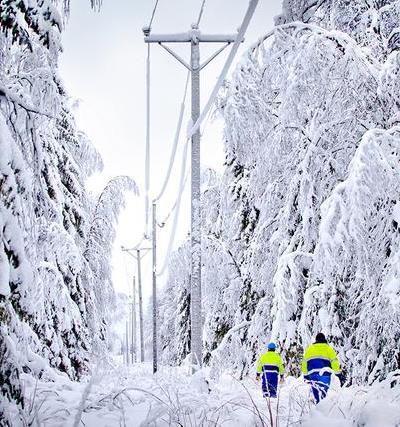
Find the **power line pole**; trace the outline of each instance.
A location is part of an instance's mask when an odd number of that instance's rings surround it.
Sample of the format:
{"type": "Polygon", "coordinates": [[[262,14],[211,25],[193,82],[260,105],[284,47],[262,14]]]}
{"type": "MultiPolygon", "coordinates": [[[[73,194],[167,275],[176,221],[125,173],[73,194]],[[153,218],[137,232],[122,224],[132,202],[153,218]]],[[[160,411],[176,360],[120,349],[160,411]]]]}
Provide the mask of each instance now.
{"type": "Polygon", "coordinates": [[[158,365],[157,346],[157,315],[158,311],[157,302],[157,269],[156,271],[157,263],[157,252],[156,239],[157,237],[156,232],[157,228],[156,211],[156,204],[157,203],[153,202],[152,207],[153,218],[152,231],[152,251],[153,257],[152,280],[152,286],[153,318],[153,373],[157,372],[158,365]]]}
{"type": "MultiPolygon", "coordinates": [[[[200,172],[200,128],[192,135],[191,158],[191,169],[192,173],[191,182],[191,274],[191,304],[190,308],[191,322],[191,342],[192,364],[200,367],[202,364],[202,315],[201,310],[202,306],[201,299],[201,213],[200,172]]],[[[192,124],[196,123],[200,114],[200,46],[198,41],[192,37],[191,46],[191,84],[192,94],[191,98],[192,102],[191,110],[192,124]]]]}
{"type": "Polygon", "coordinates": [[[125,333],[126,337],[126,343],[125,341],[126,349],[125,353],[126,355],[126,362],[128,366],[129,364],[129,323],[130,322],[126,321],[126,329],[125,333]]]}
{"type": "Polygon", "coordinates": [[[132,293],[132,316],[131,343],[132,347],[131,354],[131,362],[132,364],[136,362],[137,341],[136,336],[137,329],[136,320],[136,285],[135,280],[136,280],[135,276],[133,276],[132,293]]]}
{"type": "MultiPolygon", "coordinates": [[[[198,29],[197,25],[193,23],[191,31],[186,33],[167,35],[151,35],[149,27],[143,29],[146,43],[157,43],[175,58],[191,72],[192,94],[192,101],[191,116],[194,125],[200,116],[200,71],[221,53],[227,46],[236,41],[238,35],[203,35],[198,29]],[[191,59],[189,64],[164,43],[191,43],[191,59]],[[200,61],[200,45],[202,43],[223,43],[225,44],[201,65],[200,61]]],[[[191,342],[192,364],[200,367],[202,363],[202,312],[201,289],[201,204],[200,181],[200,128],[192,135],[191,146],[191,258],[191,342]]]]}
{"type": "Polygon", "coordinates": [[[138,285],[139,308],[139,326],[140,348],[140,360],[143,364],[144,360],[144,345],[143,322],[143,307],[142,292],[141,269],[141,251],[142,250],[138,249],[136,250],[137,254],[137,263],[138,285]]]}

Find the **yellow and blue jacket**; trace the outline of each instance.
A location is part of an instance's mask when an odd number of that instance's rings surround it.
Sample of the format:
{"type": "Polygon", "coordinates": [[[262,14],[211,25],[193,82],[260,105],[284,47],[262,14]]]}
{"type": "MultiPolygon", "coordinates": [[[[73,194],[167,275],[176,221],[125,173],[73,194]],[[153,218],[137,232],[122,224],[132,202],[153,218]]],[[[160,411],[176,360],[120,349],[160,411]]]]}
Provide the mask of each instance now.
{"type": "MultiPolygon", "coordinates": [[[[302,365],[302,371],[304,375],[323,372],[323,368],[330,368],[335,374],[341,372],[340,363],[337,356],[335,351],[329,344],[325,343],[314,343],[309,346],[305,351],[303,358],[302,365]]],[[[329,369],[327,373],[325,370],[325,375],[330,374],[329,369]]]]}
{"type": "Polygon", "coordinates": [[[260,375],[264,372],[276,372],[282,375],[284,372],[284,368],[281,356],[277,352],[273,351],[267,351],[261,356],[258,362],[257,367],[257,374],[260,375]]]}

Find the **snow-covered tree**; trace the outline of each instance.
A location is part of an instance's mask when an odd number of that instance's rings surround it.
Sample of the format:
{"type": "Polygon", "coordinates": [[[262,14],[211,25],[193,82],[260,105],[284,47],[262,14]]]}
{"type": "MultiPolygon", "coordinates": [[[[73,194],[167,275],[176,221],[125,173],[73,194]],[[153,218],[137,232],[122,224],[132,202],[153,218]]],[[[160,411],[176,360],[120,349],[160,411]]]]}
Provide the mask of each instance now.
{"type": "Polygon", "coordinates": [[[166,286],[162,290],[159,297],[160,302],[159,307],[160,343],[161,357],[161,363],[168,365],[180,365],[190,352],[190,249],[190,242],[187,242],[171,255],[168,266],[169,275],[166,286]]]}
{"type": "Polygon", "coordinates": [[[109,181],[96,202],[93,211],[90,215],[90,223],[83,255],[87,265],[88,276],[85,278],[86,292],[92,296],[93,305],[88,312],[90,320],[88,325],[92,335],[96,353],[105,354],[107,343],[105,339],[107,335],[107,327],[110,323],[110,317],[115,309],[115,298],[112,281],[112,275],[110,259],[115,238],[115,224],[121,209],[124,205],[124,191],[132,191],[138,195],[136,183],[128,176],[119,176],[109,181]]]}
{"type": "Polygon", "coordinates": [[[400,100],[398,47],[399,1],[285,0],[275,29],[263,38],[246,53],[220,97],[218,107],[225,121],[226,168],[213,197],[203,196],[203,281],[205,361],[215,368],[228,368],[242,375],[250,369],[258,353],[269,339],[277,341],[290,373],[299,373],[299,361],[304,348],[321,328],[337,347],[350,378],[356,381],[382,379],[391,371],[400,368],[398,322],[400,312],[397,303],[399,296],[397,263],[399,250],[397,208],[400,198],[398,183],[398,129],[400,100]]]}
{"type": "Polygon", "coordinates": [[[0,387],[3,398],[0,404],[0,418],[7,420],[6,400],[23,405],[23,396],[19,380],[21,370],[37,376],[52,377],[55,368],[73,379],[79,378],[88,370],[88,363],[94,352],[101,357],[104,353],[98,352],[99,343],[105,344],[107,339],[108,301],[113,298],[109,265],[115,220],[121,204],[121,191],[125,189],[136,190],[135,184],[129,178],[120,178],[113,181],[106,188],[99,200],[92,199],[85,189],[85,178],[103,167],[100,157],[86,136],[76,129],[67,95],[58,74],[58,56],[61,50],[61,31],[68,8],[68,2],[0,0],[0,274],[0,387]]]}
{"type": "Polygon", "coordinates": [[[349,166],[349,173],[345,180],[339,183],[321,207],[320,239],[315,250],[311,286],[308,290],[303,315],[305,333],[321,329],[327,332],[341,348],[346,368],[354,379],[359,381],[381,379],[399,367],[400,353],[399,349],[400,335],[399,327],[400,315],[398,304],[400,296],[399,266],[398,262],[400,247],[399,218],[400,194],[400,139],[399,127],[388,131],[372,130],[365,134],[349,166]]]}

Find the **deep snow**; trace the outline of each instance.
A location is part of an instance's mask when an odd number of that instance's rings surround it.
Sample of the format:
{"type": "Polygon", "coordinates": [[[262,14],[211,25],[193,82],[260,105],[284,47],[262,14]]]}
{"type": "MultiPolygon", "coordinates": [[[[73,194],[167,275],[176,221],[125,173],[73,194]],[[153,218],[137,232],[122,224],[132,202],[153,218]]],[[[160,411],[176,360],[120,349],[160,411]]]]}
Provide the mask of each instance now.
{"type": "Polygon", "coordinates": [[[162,368],[154,377],[151,373],[151,365],[138,364],[130,367],[121,366],[97,369],[89,381],[78,383],[61,376],[54,382],[37,381],[28,375],[22,377],[28,399],[23,418],[27,425],[55,426],[76,426],[80,425],[100,427],[113,426],[228,426],[264,426],[345,427],[349,426],[386,427],[400,425],[400,385],[390,389],[390,380],[370,387],[358,387],[340,388],[336,378],[327,398],[317,406],[313,404],[309,387],[300,379],[288,377],[281,387],[278,399],[268,402],[261,397],[258,383],[251,376],[240,381],[225,372],[218,380],[207,379],[210,372],[203,370],[191,377],[188,368],[162,368]]]}

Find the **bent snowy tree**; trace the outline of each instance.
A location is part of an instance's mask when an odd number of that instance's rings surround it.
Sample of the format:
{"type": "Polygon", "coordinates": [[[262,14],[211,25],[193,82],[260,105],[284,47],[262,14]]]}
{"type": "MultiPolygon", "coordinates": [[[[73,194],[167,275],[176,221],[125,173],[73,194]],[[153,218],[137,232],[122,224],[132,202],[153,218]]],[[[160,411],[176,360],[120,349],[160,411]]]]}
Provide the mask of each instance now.
{"type": "MultiPolygon", "coordinates": [[[[241,374],[248,372],[261,346],[271,337],[282,346],[290,372],[298,374],[301,354],[315,332],[322,327],[337,347],[350,379],[357,381],[373,381],[400,367],[398,349],[400,337],[396,329],[399,313],[396,303],[399,293],[395,264],[399,251],[397,206],[400,194],[397,182],[397,128],[389,129],[398,123],[398,53],[393,32],[398,22],[398,1],[377,2],[370,5],[363,2],[313,2],[287,0],[275,30],[264,37],[245,54],[219,101],[219,109],[225,121],[226,170],[217,185],[203,190],[204,265],[203,269],[205,361],[218,370],[227,368],[241,374]],[[352,178],[363,165],[370,175],[361,182],[352,178]]],[[[170,271],[169,283],[178,289],[185,283],[181,271],[170,271]]],[[[174,345],[164,348],[169,360],[174,360],[174,345]]]]}

